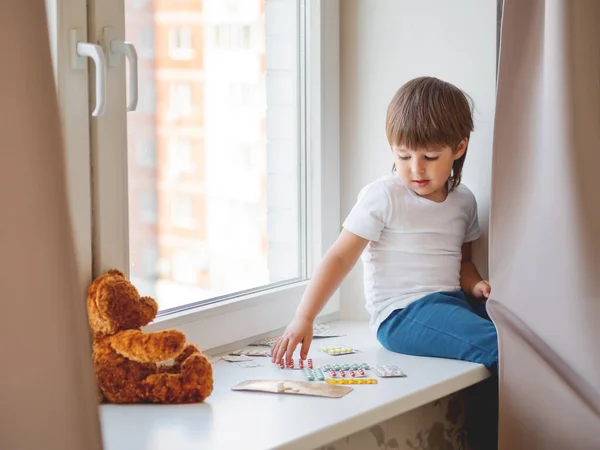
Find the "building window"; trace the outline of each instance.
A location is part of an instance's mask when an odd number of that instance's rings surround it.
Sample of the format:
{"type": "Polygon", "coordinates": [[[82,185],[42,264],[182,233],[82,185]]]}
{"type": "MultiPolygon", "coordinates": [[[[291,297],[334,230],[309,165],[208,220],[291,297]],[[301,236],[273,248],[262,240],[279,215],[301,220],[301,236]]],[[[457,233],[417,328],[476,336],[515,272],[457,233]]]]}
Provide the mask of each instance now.
{"type": "Polygon", "coordinates": [[[169,54],[170,58],[178,60],[192,60],[195,56],[195,52],[193,48],[192,31],[189,26],[178,26],[174,27],[171,27],[169,31],[169,54]]]}
{"type": "Polygon", "coordinates": [[[195,223],[193,212],[193,205],[192,198],[188,195],[179,195],[175,194],[171,197],[170,206],[170,210],[171,224],[177,228],[194,229],[195,223]]]}
{"type": "Polygon", "coordinates": [[[158,249],[156,245],[151,243],[146,243],[142,250],[141,255],[141,259],[139,263],[141,274],[142,277],[146,279],[157,279],[157,269],[159,258],[159,253],[158,249]]]}
{"type": "Polygon", "coordinates": [[[187,116],[191,114],[192,110],[192,94],[191,85],[188,83],[176,83],[170,85],[169,97],[170,111],[170,115],[174,115],[176,117],[187,116]]]}
{"type": "Polygon", "coordinates": [[[148,27],[143,27],[138,30],[137,41],[137,50],[138,56],[142,59],[153,59],[155,54],[155,36],[153,27],[147,26],[148,27]]]}
{"type": "Polygon", "coordinates": [[[248,50],[252,48],[252,29],[251,25],[243,24],[220,24],[215,26],[215,35],[214,37],[215,45],[218,49],[225,50],[248,50]]]}
{"type": "Polygon", "coordinates": [[[156,167],[157,161],[156,143],[155,143],[154,139],[140,139],[136,144],[136,156],[137,164],[141,167],[156,167]]]}
{"type": "Polygon", "coordinates": [[[195,284],[197,280],[197,273],[195,255],[192,253],[185,251],[179,251],[172,254],[172,277],[175,282],[186,284],[195,284]]]}
{"type": "Polygon", "coordinates": [[[182,174],[187,173],[193,173],[195,169],[195,162],[193,157],[192,144],[190,140],[178,138],[170,139],[169,146],[169,177],[176,179],[182,174]]]}
{"type": "Polygon", "coordinates": [[[141,194],[140,203],[140,217],[142,222],[148,224],[156,224],[158,220],[158,205],[157,196],[155,192],[145,192],[141,194]]]}
{"type": "Polygon", "coordinates": [[[156,111],[156,89],[154,83],[151,81],[146,80],[141,82],[139,88],[139,95],[138,112],[145,114],[154,114],[156,111]]]}
{"type": "Polygon", "coordinates": [[[131,2],[127,2],[127,4],[131,4],[136,8],[140,9],[145,7],[151,3],[151,0],[132,0],[131,2]]]}

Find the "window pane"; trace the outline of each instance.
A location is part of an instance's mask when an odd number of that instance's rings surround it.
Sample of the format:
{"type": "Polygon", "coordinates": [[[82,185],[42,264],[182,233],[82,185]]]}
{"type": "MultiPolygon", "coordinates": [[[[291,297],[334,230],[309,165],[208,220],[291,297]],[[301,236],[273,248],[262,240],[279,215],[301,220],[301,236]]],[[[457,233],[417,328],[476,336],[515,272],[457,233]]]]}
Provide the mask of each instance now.
{"type": "Polygon", "coordinates": [[[303,93],[299,75],[305,69],[299,58],[299,0],[157,0],[153,1],[126,0],[126,38],[135,44],[140,54],[139,67],[140,97],[138,110],[128,114],[129,220],[131,277],[141,291],[157,298],[161,311],[301,278],[305,233],[302,225],[300,173],[304,152],[301,146],[301,100],[303,93]]]}

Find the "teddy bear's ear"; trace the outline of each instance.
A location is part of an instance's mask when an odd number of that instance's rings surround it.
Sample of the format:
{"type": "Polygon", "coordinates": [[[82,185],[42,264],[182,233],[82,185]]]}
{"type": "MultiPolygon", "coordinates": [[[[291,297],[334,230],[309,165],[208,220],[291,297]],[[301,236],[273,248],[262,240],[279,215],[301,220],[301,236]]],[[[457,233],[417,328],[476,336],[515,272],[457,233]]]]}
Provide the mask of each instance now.
{"type": "Polygon", "coordinates": [[[149,323],[155,318],[158,311],[158,305],[154,300],[148,297],[141,297],[133,284],[125,278],[124,274],[116,269],[112,269],[97,278],[89,287],[87,301],[89,322],[93,332],[98,333],[111,334],[123,329],[136,329],[149,323]]]}
{"type": "Polygon", "coordinates": [[[123,278],[125,278],[124,274],[120,271],[117,269],[113,269],[115,268],[108,270],[108,274],[114,276],[119,276],[123,278]]]}

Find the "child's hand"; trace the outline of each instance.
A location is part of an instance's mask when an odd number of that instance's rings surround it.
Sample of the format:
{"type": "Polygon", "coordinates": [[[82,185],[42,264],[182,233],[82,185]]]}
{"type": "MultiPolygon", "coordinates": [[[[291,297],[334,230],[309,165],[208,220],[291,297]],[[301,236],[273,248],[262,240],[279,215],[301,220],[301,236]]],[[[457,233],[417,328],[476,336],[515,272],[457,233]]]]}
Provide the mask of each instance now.
{"type": "Polygon", "coordinates": [[[271,356],[273,362],[278,363],[285,355],[287,364],[291,363],[293,354],[298,344],[302,343],[301,352],[301,359],[306,359],[313,335],[313,321],[302,317],[297,316],[286,329],[282,336],[278,338],[271,348],[271,356]]]}
{"type": "Polygon", "coordinates": [[[487,300],[489,298],[491,291],[491,287],[488,281],[484,280],[482,280],[475,285],[472,292],[473,296],[479,299],[487,300]]]}

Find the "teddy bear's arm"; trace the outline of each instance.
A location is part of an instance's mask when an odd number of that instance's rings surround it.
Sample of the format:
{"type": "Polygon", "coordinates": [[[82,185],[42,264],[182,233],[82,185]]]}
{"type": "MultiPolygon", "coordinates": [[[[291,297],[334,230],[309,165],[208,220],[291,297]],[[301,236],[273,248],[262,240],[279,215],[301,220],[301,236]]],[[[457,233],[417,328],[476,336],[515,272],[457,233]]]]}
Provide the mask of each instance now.
{"type": "Polygon", "coordinates": [[[182,332],[175,330],[165,330],[149,333],[144,333],[138,330],[126,330],[113,335],[110,339],[111,347],[118,353],[131,360],[142,363],[164,361],[175,357],[183,350],[186,338],[182,332]]]}

